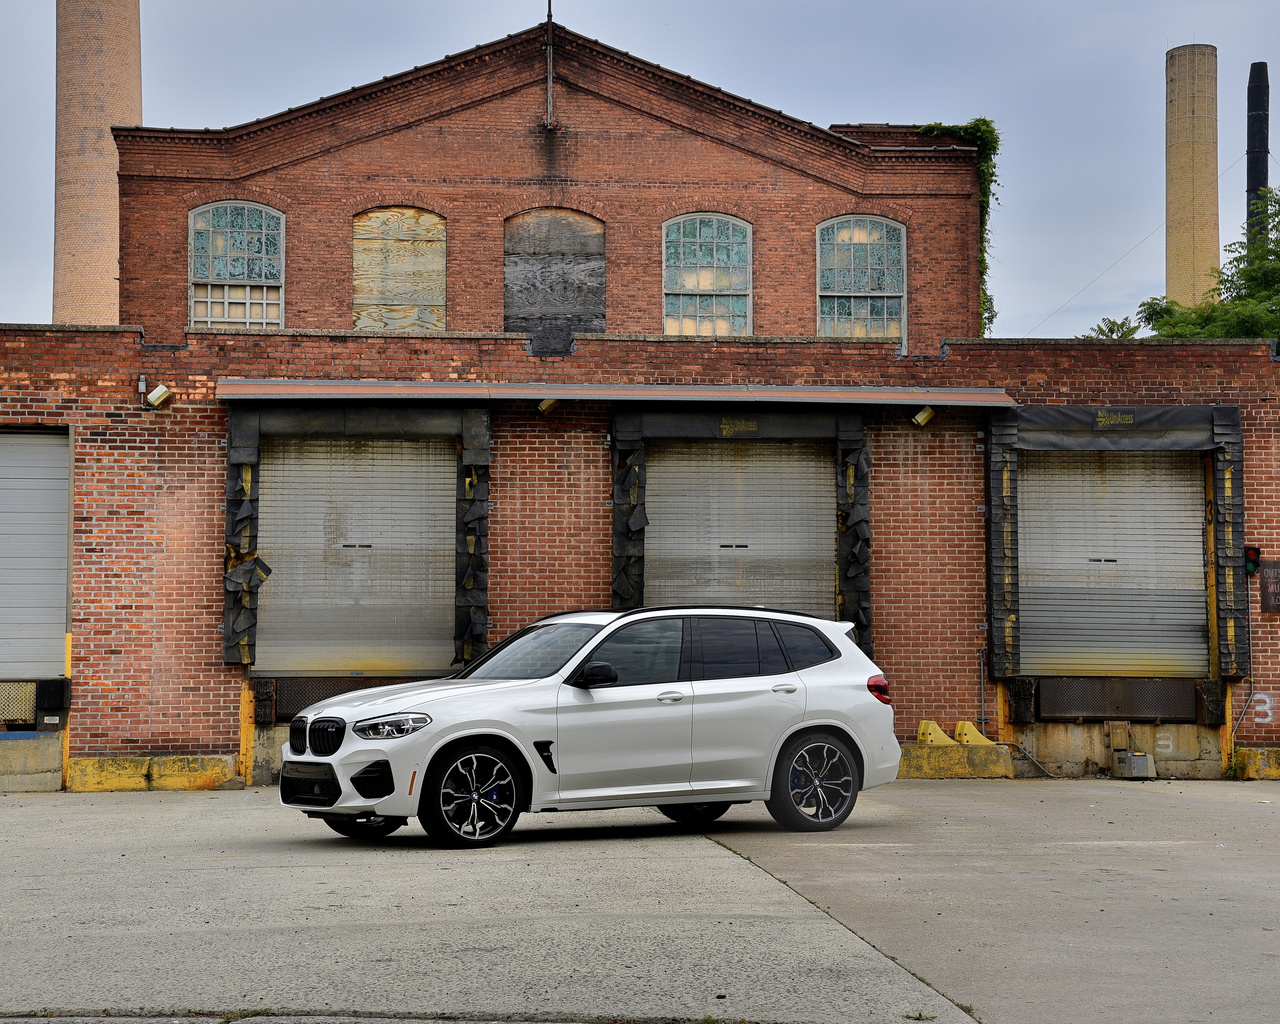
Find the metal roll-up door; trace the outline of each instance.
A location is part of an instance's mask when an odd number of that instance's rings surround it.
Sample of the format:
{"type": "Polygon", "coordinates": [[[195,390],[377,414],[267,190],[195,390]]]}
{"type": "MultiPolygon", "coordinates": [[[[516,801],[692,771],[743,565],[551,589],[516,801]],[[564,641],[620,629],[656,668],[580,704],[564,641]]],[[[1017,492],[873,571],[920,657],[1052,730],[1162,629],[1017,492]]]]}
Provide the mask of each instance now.
{"type": "Polygon", "coordinates": [[[454,440],[263,439],[260,459],[259,553],[273,571],[259,592],[256,670],[259,675],[399,675],[445,669],[453,659],[457,454],[454,440]]]}
{"type": "Polygon", "coordinates": [[[1208,672],[1208,615],[1205,563],[1205,483],[1201,454],[1194,452],[1021,452],[1018,457],[1018,536],[1021,674],[1029,676],[1205,677],[1208,672]]]}
{"type": "Polygon", "coordinates": [[[834,446],[815,444],[755,442],[646,444],[646,527],[644,555],[644,592],[646,605],[660,605],[698,602],[769,606],[831,617],[835,614],[836,556],[836,479],[834,446]]]}
{"type": "Polygon", "coordinates": [[[67,434],[0,433],[0,679],[25,680],[55,678],[63,676],[67,619],[69,479],[69,443],[67,434]]]}

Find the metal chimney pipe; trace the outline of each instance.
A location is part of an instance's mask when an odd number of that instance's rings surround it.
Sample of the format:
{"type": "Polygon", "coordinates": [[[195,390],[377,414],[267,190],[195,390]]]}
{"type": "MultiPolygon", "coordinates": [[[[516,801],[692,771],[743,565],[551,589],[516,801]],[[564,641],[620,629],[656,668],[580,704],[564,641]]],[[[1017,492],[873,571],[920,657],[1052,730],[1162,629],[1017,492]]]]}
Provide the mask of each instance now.
{"type": "Polygon", "coordinates": [[[1255,62],[1251,64],[1247,92],[1247,202],[1246,215],[1247,233],[1249,237],[1265,228],[1265,218],[1255,210],[1255,204],[1261,199],[1260,191],[1268,187],[1269,137],[1269,89],[1268,66],[1266,62],[1255,62]]]}

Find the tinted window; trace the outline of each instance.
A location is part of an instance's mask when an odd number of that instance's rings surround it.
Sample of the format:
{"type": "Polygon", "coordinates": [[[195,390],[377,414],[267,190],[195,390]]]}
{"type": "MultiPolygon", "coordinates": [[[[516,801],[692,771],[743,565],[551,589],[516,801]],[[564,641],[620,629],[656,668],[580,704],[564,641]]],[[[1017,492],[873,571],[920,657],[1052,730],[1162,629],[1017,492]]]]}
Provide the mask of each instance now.
{"type": "Polygon", "coordinates": [[[786,673],[789,669],[784,655],[777,638],[769,622],[764,620],[757,620],[756,625],[759,649],[761,675],[772,675],[786,673]]]}
{"type": "Polygon", "coordinates": [[[807,627],[792,623],[774,622],[782,638],[794,669],[799,670],[830,660],[835,656],[834,652],[817,632],[807,627]]]}
{"type": "Polygon", "coordinates": [[[706,679],[752,676],[758,675],[760,671],[755,624],[754,620],[716,617],[699,619],[699,631],[701,643],[702,677],[706,679]]]}
{"type": "Polygon", "coordinates": [[[588,661],[608,662],[618,672],[618,686],[673,682],[679,678],[683,633],[683,620],[678,618],[640,621],[623,627],[600,644],[588,657],[588,661]]]}

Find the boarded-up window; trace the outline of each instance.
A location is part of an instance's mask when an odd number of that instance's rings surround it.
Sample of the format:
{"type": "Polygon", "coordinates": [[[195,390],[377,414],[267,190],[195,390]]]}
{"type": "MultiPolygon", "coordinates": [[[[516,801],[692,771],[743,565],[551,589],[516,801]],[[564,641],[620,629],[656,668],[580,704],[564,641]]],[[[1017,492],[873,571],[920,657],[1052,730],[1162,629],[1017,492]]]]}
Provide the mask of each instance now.
{"type": "Polygon", "coordinates": [[[549,208],[530,211],[509,218],[505,225],[505,304],[504,331],[529,334],[533,354],[558,354],[570,351],[572,333],[604,332],[606,325],[605,223],[589,215],[570,210],[549,208]]]}
{"type": "Polygon", "coordinates": [[[385,331],[441,331],[445,329],[445,220],[430,212],[410,207],[383,207],[358,214],[353,221],[353,316],[355,328],[385,331]]]}

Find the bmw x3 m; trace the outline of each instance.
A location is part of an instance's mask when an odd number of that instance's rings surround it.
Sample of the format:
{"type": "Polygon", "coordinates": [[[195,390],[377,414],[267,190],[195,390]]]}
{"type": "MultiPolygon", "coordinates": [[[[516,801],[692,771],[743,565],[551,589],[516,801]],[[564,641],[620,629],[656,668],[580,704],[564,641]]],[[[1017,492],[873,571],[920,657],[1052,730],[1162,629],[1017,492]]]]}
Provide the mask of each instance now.
{"type": "Polygon", "coordinates": [[[760,608],[684,607],[562,613],[544,618],[521,630],[451,677],[349,692],[309,707],[293,719],[282,757],[281,801],[352,838],[374,839],[393,833],[415,815],[432,839],[450,845],[483,847],[506,836],[522,812],[653,806],[678,823],[710,824],[735,803],[763,800],[774,819],[788,830],[815,831],[836,828],[850,815],[860,790],[895,780],[900,757],[886,678],[853,642],[848,624],[760,608]]]}

